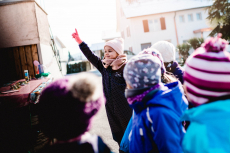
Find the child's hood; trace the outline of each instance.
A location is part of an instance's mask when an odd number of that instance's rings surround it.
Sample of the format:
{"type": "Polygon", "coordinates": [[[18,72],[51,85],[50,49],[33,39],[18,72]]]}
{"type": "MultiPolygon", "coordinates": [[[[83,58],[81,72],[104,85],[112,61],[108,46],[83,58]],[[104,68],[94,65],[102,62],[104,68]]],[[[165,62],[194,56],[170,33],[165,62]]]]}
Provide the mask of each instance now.
{"type": "Polygon", "coordinates": [[[186,111],[183,115],[181,119],[182,120],[199,122],[200,123],[216,120],[217,122],[222,119],[226,120],[227,118],[230,122],[230,117],[229,119],[230,113],[230,99],[226,99],[228,100],[221,100],[206,104],[201,105],[197,107],[195,107],[186,111]]]}
{"type": "Polygon", "coordinates": [[[133,106],[130,106],[136,111],[134,112],[139,112],[145,108],[149,106],[160,106],[165,107],[174,111],[177,115],[182,116],[183,112],[187,109],[188,105],[188,102],[184,95],[184,92],[182,87],[179,81],[175,82],[164,85],[165,86],[156,93],[157,94],[152,95],[151,94],[152,98],[146,102],[137,102],[131,105],[133,106]]]}

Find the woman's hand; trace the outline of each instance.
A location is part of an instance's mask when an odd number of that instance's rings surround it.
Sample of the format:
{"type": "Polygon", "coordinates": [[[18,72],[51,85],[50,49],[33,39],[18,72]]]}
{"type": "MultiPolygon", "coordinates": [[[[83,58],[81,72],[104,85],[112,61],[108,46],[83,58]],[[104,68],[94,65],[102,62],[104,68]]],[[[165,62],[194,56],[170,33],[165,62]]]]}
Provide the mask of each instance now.
{"type": "Polygon", "coordinates": [[[82,41],[79,36],[76,28],[75,29],[75,33],[72,34],[72,36],[79,45],[80,43],[81,45],[82,41]]]}

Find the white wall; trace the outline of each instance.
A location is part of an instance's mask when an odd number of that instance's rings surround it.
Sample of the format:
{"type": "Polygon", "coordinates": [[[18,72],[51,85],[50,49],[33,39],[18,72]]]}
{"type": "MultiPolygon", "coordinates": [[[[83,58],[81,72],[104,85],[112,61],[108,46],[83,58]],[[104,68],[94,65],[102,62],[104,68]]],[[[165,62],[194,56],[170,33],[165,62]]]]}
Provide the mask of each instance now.
{"type": "Polygon", "coordinates": [[[52,46],[42,44],[38,44],[40,47],[41,57],[39,58],[42,58],[43,63],[40,64],[44,64],[42,65],[46,66],[45,73],[50,72],[52,76],[52,77],[57,78],[62,77],[62,74],[60,70],[59,69],[56,58],[55,59],[53,51],[51,47],[52,46]]]}
{"type": "Polygon", "coordinates": [[[51,40],[49,26],[47,15],[47,13],[42,10],[36,3],[34,3],[36,12],[37,24],[39,33],[40,43],[44,44],[49,45],[51,40]]]}
{"type": "Polygon", "coordinates": [[[6,5],[0,6],[0,48],[6,48],[10,47],[23,46],[27,45],[36,44],[40,42],[39,37],[38,28],[36,19],[35,8],[35,3],[33,2],[21,2],[23,3],[19,3],[8,5],[6,5]]]}
{"type": "MultiPolygon", "coordinates": [[[[177,16],[176,20],[178,32],[178,36],[179,42],[181,45],[183,42],[183,40],[187,40],[194,37],[201,37],[201,33],[195,34],[194,35],[193,31],[196,30],[204,28],[209,28],[209,27],[206,22],[206,19],[208,15],[206,10],[206,13],[204,9],[205,8],[198,8],[200,9],[196,9],[181,11],[177,12],[177,16]],[[199,11],[202,15],[202,20],[197,20],[196,13],[199,13],[199,11]],[[179,21],[179,17],[180,15],[184,15],[185,22],[183,23],[179,21]],[[193,21],[188,21],[188,14],[193,14],[193,21]]],[[[206,38],[207,38],[207,35],[211,32],[204,32],[203,37],[206,38]]]]}
{"type": "Polygon", "coordinates": [[[67,62],[61,62],[62,72],[62,74],[63,76],[67,74],[67,62]]]}

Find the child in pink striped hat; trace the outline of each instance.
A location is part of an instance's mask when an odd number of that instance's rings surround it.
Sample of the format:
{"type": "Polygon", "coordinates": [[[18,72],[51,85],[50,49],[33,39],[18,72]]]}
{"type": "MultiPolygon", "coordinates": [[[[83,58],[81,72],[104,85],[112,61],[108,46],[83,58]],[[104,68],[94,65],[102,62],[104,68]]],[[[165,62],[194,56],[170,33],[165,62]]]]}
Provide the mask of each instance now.
{"type": "Polygon", "coordinates": [[[230,53],[226,52],[227,41],[220,38],[222,34],[218,34],[217,38],[210,38],[187,59],[185,67],[184,80],[184,84],[187,91],[187,96],[189,100],[195,107],[189,110],[183,115],[182,120],[186,120],[191,122],[186,134],[183,140],[183,149],[185,153],[190,152],[202,153],[205,152],[230,152],[230,144],[229,146],[230,138],[230,117],[229,119],[230,113],[230,53]]]}

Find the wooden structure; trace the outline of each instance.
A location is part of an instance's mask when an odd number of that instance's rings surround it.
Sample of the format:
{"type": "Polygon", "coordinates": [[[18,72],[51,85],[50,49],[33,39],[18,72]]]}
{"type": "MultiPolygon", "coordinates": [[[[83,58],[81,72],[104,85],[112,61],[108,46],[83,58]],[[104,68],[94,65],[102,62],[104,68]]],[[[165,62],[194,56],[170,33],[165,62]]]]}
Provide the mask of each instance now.
{"type": "Polygon", "coordinates": [[[52,63],[48,71],[52,74],[61,76],[61,70],[59,62],[57,58],[53,58],[57,56],[54,43],[52,40],[52,36],[50,32],[50,29],[46,12],[37,4],[35,0],[12,0],[9,2],[0,2],[0,41],[0,85],[16,80],[24,78],[24,70],[28,70],[31,77],[34,77],[36,73],[36,68],[33,63],[34,60],[38,60],[42,64],[52,63]],[[51,61],[54,60],[54,62],[51,61]]]}
{"type": "Polygon", "coordinates": [[[30,45],[17,47],[5,48],[0,49],[1,56],[0,57],[0,66],[1,74],[0,78],[2,81],[3,82],[7,82],[11,80],[16,80],[22,78],[24,78],[24,70],[28,70],[31,77],[35,77],[35,76],[37,69],[34,65],[33,62],[35,60],[39,61],[38,56],[37,44],[33,45],[30,45]]]}

